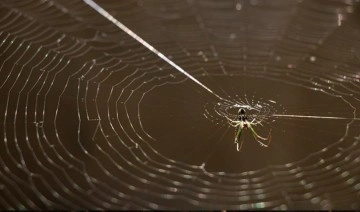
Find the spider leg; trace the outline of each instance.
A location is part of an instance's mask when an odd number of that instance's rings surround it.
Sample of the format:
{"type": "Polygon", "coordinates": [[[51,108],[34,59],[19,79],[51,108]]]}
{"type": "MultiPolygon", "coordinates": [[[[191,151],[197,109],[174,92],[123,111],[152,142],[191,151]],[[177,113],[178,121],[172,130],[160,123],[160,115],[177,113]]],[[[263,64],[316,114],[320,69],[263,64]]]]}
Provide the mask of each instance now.
{"type": "Polygon", "coordinates": [[[242,147],[243,141],[242,139],[239,146],[239,141],[241,137],[242,132],[242,128],[240,125],[235,131],[235,140],[234,144],[235,142],[237,149],[237,151],[240,151],[242,147]]]}
{"type": "Polygon", "coordinates": [[[251,131],[254,138],[261,146],[268,147],[271,141],[271,128],[270,130],[267,138],[262,137],[256,133],[256,132],[250,124],[249,127],[251,131]],[[267,144],[264,143],[258,140],[267,141],[267,144]]]}
{"type": "Polygon", "coordinates": [[[231,121],[230,125],[234,127],[236,127],[240,125],[240,123],[236,121],[231,121]]]}
{"type": "Polygon", "coordinates": [[[243,141],[242,139],[239,147],[239,143],[238,142],[236,143],[237,147],[237,151],[240,151],[242,147],[244,139],[243,141]]]}
{"type": "Polygon", "coordinates": [[[234,127],[236,127],[240,125],[240,122],[238,121],[230,121],[229,124],[234,127]]]}
{"type": "Polygon", "coordinates": [[[240,138],[242,133],[242,129],[240,125],[235,131],[235,142],[233,143],[238,143],[238,142],[240,138]]]}
{"type": "Polygon", "coordinates": [[[227,118],[229,122],[230,125],[234,127],[236,127],[240,125],[240,122],[239,121],[235,121],[228,118],[227,118]]]}

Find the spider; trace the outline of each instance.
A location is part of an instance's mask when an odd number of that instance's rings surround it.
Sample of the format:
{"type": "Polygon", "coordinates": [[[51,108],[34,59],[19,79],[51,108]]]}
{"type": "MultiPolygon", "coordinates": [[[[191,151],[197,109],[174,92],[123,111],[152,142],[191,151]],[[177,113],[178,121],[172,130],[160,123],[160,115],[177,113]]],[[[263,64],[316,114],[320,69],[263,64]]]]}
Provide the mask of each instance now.
{"type": "Polygon", "coordinates": [[[250,129],[251,132],[255,140],[256,141],[261,145],[259,146],[268,147],[271,141],[271,128],[270,130],[267,138],[265,138],[257,134],[253,127],[261,123],[255,122],[254,118],[251,122],[249,121],[244,108],[240,108],[238,112],[237,120],[232,120],[228,118],[227,118],[229,121],[231,126],[236,127],[235,132],[235,140],[234,142],[237,146],[237,151],[240,151],[242,147],[243,141],[243,140],[239,143],[240,138],[243,130],[250,129]],[[263,142],[267,142],[266,144],[263,142]]]}

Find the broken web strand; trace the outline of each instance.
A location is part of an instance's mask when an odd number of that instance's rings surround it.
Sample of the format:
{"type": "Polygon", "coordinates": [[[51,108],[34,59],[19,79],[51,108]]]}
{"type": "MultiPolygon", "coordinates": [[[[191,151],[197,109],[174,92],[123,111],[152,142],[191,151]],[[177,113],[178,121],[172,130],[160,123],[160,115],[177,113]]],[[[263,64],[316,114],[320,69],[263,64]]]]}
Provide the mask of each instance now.
{"type": "Polygon", "coordinates": [[[195,78],[171,60],[156,49],[123,24],[115,18],[99,5],[95,2],[91,0],[83,0],[84,2],[108,20],[110,21],[130,36],[136,40],[165,61],[173,67],[178,71],[182,73],[209,92],[217,97],[218,99],[225,100],[225,99],[215,93],[210,89],[195,78]]]}

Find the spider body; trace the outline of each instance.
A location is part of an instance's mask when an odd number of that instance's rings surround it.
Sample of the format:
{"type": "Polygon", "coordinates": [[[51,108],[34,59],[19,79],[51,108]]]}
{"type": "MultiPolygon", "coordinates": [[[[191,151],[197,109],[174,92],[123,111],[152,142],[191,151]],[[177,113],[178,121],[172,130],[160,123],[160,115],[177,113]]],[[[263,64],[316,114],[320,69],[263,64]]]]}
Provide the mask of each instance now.
{"type": "Polygon", "coordinates": [[[265,138],[257,134],[253,127],[257,125],[257,124],[261,124],[260,122],[256,122],[255,118],[251,121],[248,120],[248,117],[244,108],[240,108],[238,112],[238,116],[236,120],[231,120],[228,118],[229,121],[231,126],[235,127],[235,140],[234,142],[237,146],[237,151],[240,151],[243,143],[243,140],[239,143],[241,136],[243,130],[250,129],[251,132],[255,140],[256,141],[261,145],[259,146],[268,147],[271,141],[271,129],[270,131],[267,138],[265,138]],[[264,141],[265,142],[267,143],[265,145],[264,141]]]}
{"type": "Polygon", "coordinates": [[[248,119],[246,114],[245,109],[243,109],[241,108],[238,113],[238,120],[241,121],[246,121],[248,119]]]}
{"type": "Polygon", "coordinates": [[[242,126],[240,126],[244,129],[247,129],[248,128],[247,121],[248,120],[245,110],[241,108],[238,113],[238,121],[240,121],[242,126]]]}

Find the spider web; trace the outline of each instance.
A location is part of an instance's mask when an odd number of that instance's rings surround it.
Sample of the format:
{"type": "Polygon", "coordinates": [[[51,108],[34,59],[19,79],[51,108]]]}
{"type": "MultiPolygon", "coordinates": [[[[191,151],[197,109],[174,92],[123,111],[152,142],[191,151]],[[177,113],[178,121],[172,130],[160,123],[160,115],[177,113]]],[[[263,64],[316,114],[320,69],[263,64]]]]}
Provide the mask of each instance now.
{"type": "Polygon", "coordinates": [[[359,72],[360,46],[359,1],[217,1],[213,0],[185,1],[99,1],[97,10],[82,1],[5,0],[0,3],[0,93],[1,141],[0,204],[3,209],[222,209],[359,209],[360,181],[359,115],[360,99],[359,72]],[[246,108],[248,116],[259,120],[253,128],[262,136],[272,130],[272,141],[268,148],[260,147],[247,131],[243,133],[244,144],[241,152],[237,152],[234,142],[234,128],[228,124],[227,118],[235,119],[238,108],[246,108]],[[102,15],[99,7],[165,56],[167,61],[102,15]]]}

